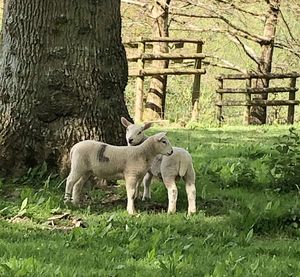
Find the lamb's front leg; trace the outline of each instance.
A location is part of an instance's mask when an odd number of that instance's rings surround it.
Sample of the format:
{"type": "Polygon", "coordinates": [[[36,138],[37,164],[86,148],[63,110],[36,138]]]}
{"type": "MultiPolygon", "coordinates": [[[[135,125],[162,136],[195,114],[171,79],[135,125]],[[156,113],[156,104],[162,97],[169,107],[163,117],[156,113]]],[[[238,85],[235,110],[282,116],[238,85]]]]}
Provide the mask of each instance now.
{"type": "Polygon", "coordinates": [[[129,177],[125,178],[127,197],[127,210],[130,215],[134,215],[136,213],[134,205],[134,201],[136,192],[136,188],[137,184],[138,181],[136,177],[129,177]]]}
{"type": "Polygon", "coordinates": [[[134,199],[138,199],[140,196],[140,190],[141,180],[137,181],[136,185],[136,189],[134,197],[134,199]]]}

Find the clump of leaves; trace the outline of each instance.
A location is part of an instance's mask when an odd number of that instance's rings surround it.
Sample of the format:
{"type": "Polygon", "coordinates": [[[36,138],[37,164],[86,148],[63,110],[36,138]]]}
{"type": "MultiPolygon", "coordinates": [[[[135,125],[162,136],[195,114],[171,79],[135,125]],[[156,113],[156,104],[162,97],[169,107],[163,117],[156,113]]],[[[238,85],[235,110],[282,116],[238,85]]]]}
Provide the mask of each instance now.
{"type": "Polygon", "coordinates": [[[298,228],[300,223],[299,202],[297,201],[291,205],[288,209],[279,199],[277,200],[269,201],[265,204],[261,203],[260,205],[254,205],[254,203],[247,204],[243,209],[239,211],[235,211],[231,210],[230,212],[233,224],[235,225],[237,229],[241,231],[241,242],[244,244],[248,244],[252,238],[253,234],[261,234],[274,233],[278,232],[285,231],[288,235],[297,237],[299,233],[298,228]]]}
{"type": "Polygon", "coordinates": [[[223,187],[249,187],[253,186],[254,181],[256,177],[255,171],[253,170],[249,161],[241,157],[237,158],[233,158],[224,160],[218,160],[218,164],[216,168],[212,164],[209,174],[213,177],[218,179],[218,183],[223,187]]]}
{"type": "Polygon", "coordinates": [[[273,178],[273,186],[278,189],[285,192],[299,189],[300,185],[300,137],[294,128],[289,128],[289,135],[284,135],[278,139],[278,141],[273,145],[271,154],[268,157],[266,161],[267,165],[270,167],[270,171],[273,178]]]}

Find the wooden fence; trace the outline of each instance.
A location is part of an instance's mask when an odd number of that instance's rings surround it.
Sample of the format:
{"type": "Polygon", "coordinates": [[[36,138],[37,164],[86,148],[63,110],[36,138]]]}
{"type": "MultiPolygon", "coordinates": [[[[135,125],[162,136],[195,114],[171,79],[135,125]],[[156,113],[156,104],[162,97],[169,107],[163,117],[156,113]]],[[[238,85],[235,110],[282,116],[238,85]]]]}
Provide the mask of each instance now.
{"type": "Polygon", "coordinates": [[[125,47],[130,48],[138,48],[138,53],[127,58],[128,62],[137,62],[137,69],[129,69],[129,77],[135,77],[136,79],[135,118],[136,122],[142,121],[144,105],[143,106],[144,92],[144,77],[148,76],[163,75],[194,75],[193,89],[192,94],[192,119],[196,119],[198,115],[200,90],[201,75],[206,73],[205,69],[201,69],[201,61],[205,58],[205,54],[202,53],[202,49],[203,41],[196,39],[184,39],[162,38],[141,38],[137,41],[124,42],[125,47]],[[178,48],[182,48],[184,44],[189,43],[196,44],[196,53],[185,54],[175,53],[145,53],[146,49],[152,47],[153,43],[157,43],[162,42],[173,43],[178,48]],[[159,68],[145,68],[146,61],[161,60],[173,60],[178,61],[185,60],[188,59],[194,59],[194,68],[167,68],[163,69],[159,68]]]}
{"type": "Polygon", "coordinates": [[[217,108],[217,117],[221,125],[223,117],[223,107],[228,106],[246,106],[246,120],[249,125],[250,122],[250,112],[251,106],[288,106],[287,122],[292,125],[294,121],[295,105],[299,105],[300,101],[296,100],[295,99],[297,89],[296,86],[296,81],[298,77],[300,77],[299,73],[291,72],[293,73],[277,74],[239,74],[221,75],[216,78],[219,83],[219,88],[215,91],[218,95],[218,99],[216,104],[217,108]],[[252,80],[257,80],[259,79],[266,81],[268,84],[270,80],[281,79],[290,79],[289,87],[252,87],[252,80]],[[282,93],[284,92],[289,93],[287,100],[256,100],[251,99],[252,94],[278,93],[282,93]],[[224,88],[224,80],[245,80],[245,88],[224,88]],[[224,100],[223,98],[224,94],[245,94],[245,101],[229,100],[224,100]]]}

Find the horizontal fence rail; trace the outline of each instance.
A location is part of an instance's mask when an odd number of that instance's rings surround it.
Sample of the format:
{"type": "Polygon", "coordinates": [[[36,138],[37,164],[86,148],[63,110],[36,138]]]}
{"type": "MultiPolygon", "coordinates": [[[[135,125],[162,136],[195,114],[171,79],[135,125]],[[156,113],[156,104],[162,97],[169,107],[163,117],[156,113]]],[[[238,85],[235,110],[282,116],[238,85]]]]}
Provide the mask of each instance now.
{"type": "Polygon", "coordinates": [[[203,59],[208,56],[202,53],[188,54],[168,54],[164,53],[156,54],[144,54],[146,53],[143,54],[129,57],[126,59],[130,62],[135,62],[139,60],[140,59],[144,61],[147,60],[175,60],[194,59],[203,59]]]}
{"type": "Polygon", "coordinates": [[[224,93],[231,94],[239,93],[243,94],[247,93],[251,94],[270,93],[290,92],[295,92],[299,90],[297,88],[287,87],[273,87],[271,88],[233,88],[217,89],[216,92],[226,94],[224,93]]]}
{"type": "Polygon", "coordinates": [[[152,76],[161,75],[186,75],[205,74],[207,70],[203,69],[191,69],[173,68],[169,68],[167,69],[144,69],[129,71],[129,76],[132,77],[152,76]]]}
{"type": "Polygon", "coordinates": [[[242,101],[224,101],[224,100],[221,102],[216,102],[216,105],[219,106],[281,106],[298,105],[300,102],[300,101],[296,100],[260,100],[242,101]]]}
{"type": "Polygon", "coordinates": [[[300,77],[300,74],[296,72],[293,72],[289,73],[281,73],[261,74],[252,73],[248,74],[227,74],[229,75],[222,74],[215,78],[218,80],[237,80],[256,79],[279,79],[296,78],[300,77]]]}

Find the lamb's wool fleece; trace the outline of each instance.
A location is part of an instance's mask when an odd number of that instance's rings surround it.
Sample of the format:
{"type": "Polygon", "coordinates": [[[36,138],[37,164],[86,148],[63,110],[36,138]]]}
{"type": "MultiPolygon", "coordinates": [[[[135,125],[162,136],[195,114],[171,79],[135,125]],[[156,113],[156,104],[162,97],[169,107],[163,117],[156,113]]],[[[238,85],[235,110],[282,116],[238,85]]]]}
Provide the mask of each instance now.
{"type": "MultiPolygon", "coordinates": [[[[168,208],[168,212],[172,213],[176,212],[176,206],[178,191],[175,181],[179,178],[184,178],[188,200],[188,214],[196,213],[196,198],[195,177],[195,173],[191,155],[184,148],[173,147],[173,154],[170,156],[157,155],[154,160],[150,169],[143,179],[144,189],[143,196],[143,200],[151,197],[150,185],[153,177],[158,177],[162,179],[168,191],[168,197],[169,201],[168,208]]],[[[128,145],[138,145],[149,139],[144,133],[145,130],[151,127],[151,123],[147,123],[143,126],[139,126],[138,124],[133,124],[122,117],[121,120],[122,124],[127,128],[126,137],[128,145]]]]}
{"type": "Polygon", "coordinates": [[[158,154],[167,155],[171,155],[173,151],[165,133],[160,133],[150,137],[147,141],[135,147],[123,146],[115,146],[104,143],[91,140],[82,141],[73,146],[70,153],[71,163],[71,170],[67,179],[65,195],[65,200],[70,201],[71,195],[73,204],[78,204],[80,200],[80,192],[83,185],[91,175],[97,176],[99,178],[111,180],[121,179],[125,179],[128,200],[127,205],[127,210],[129,214],[135,213],[134,204],[134,197],[137,184],[144,176],[151,166],[154,159],[158,154]]]}

